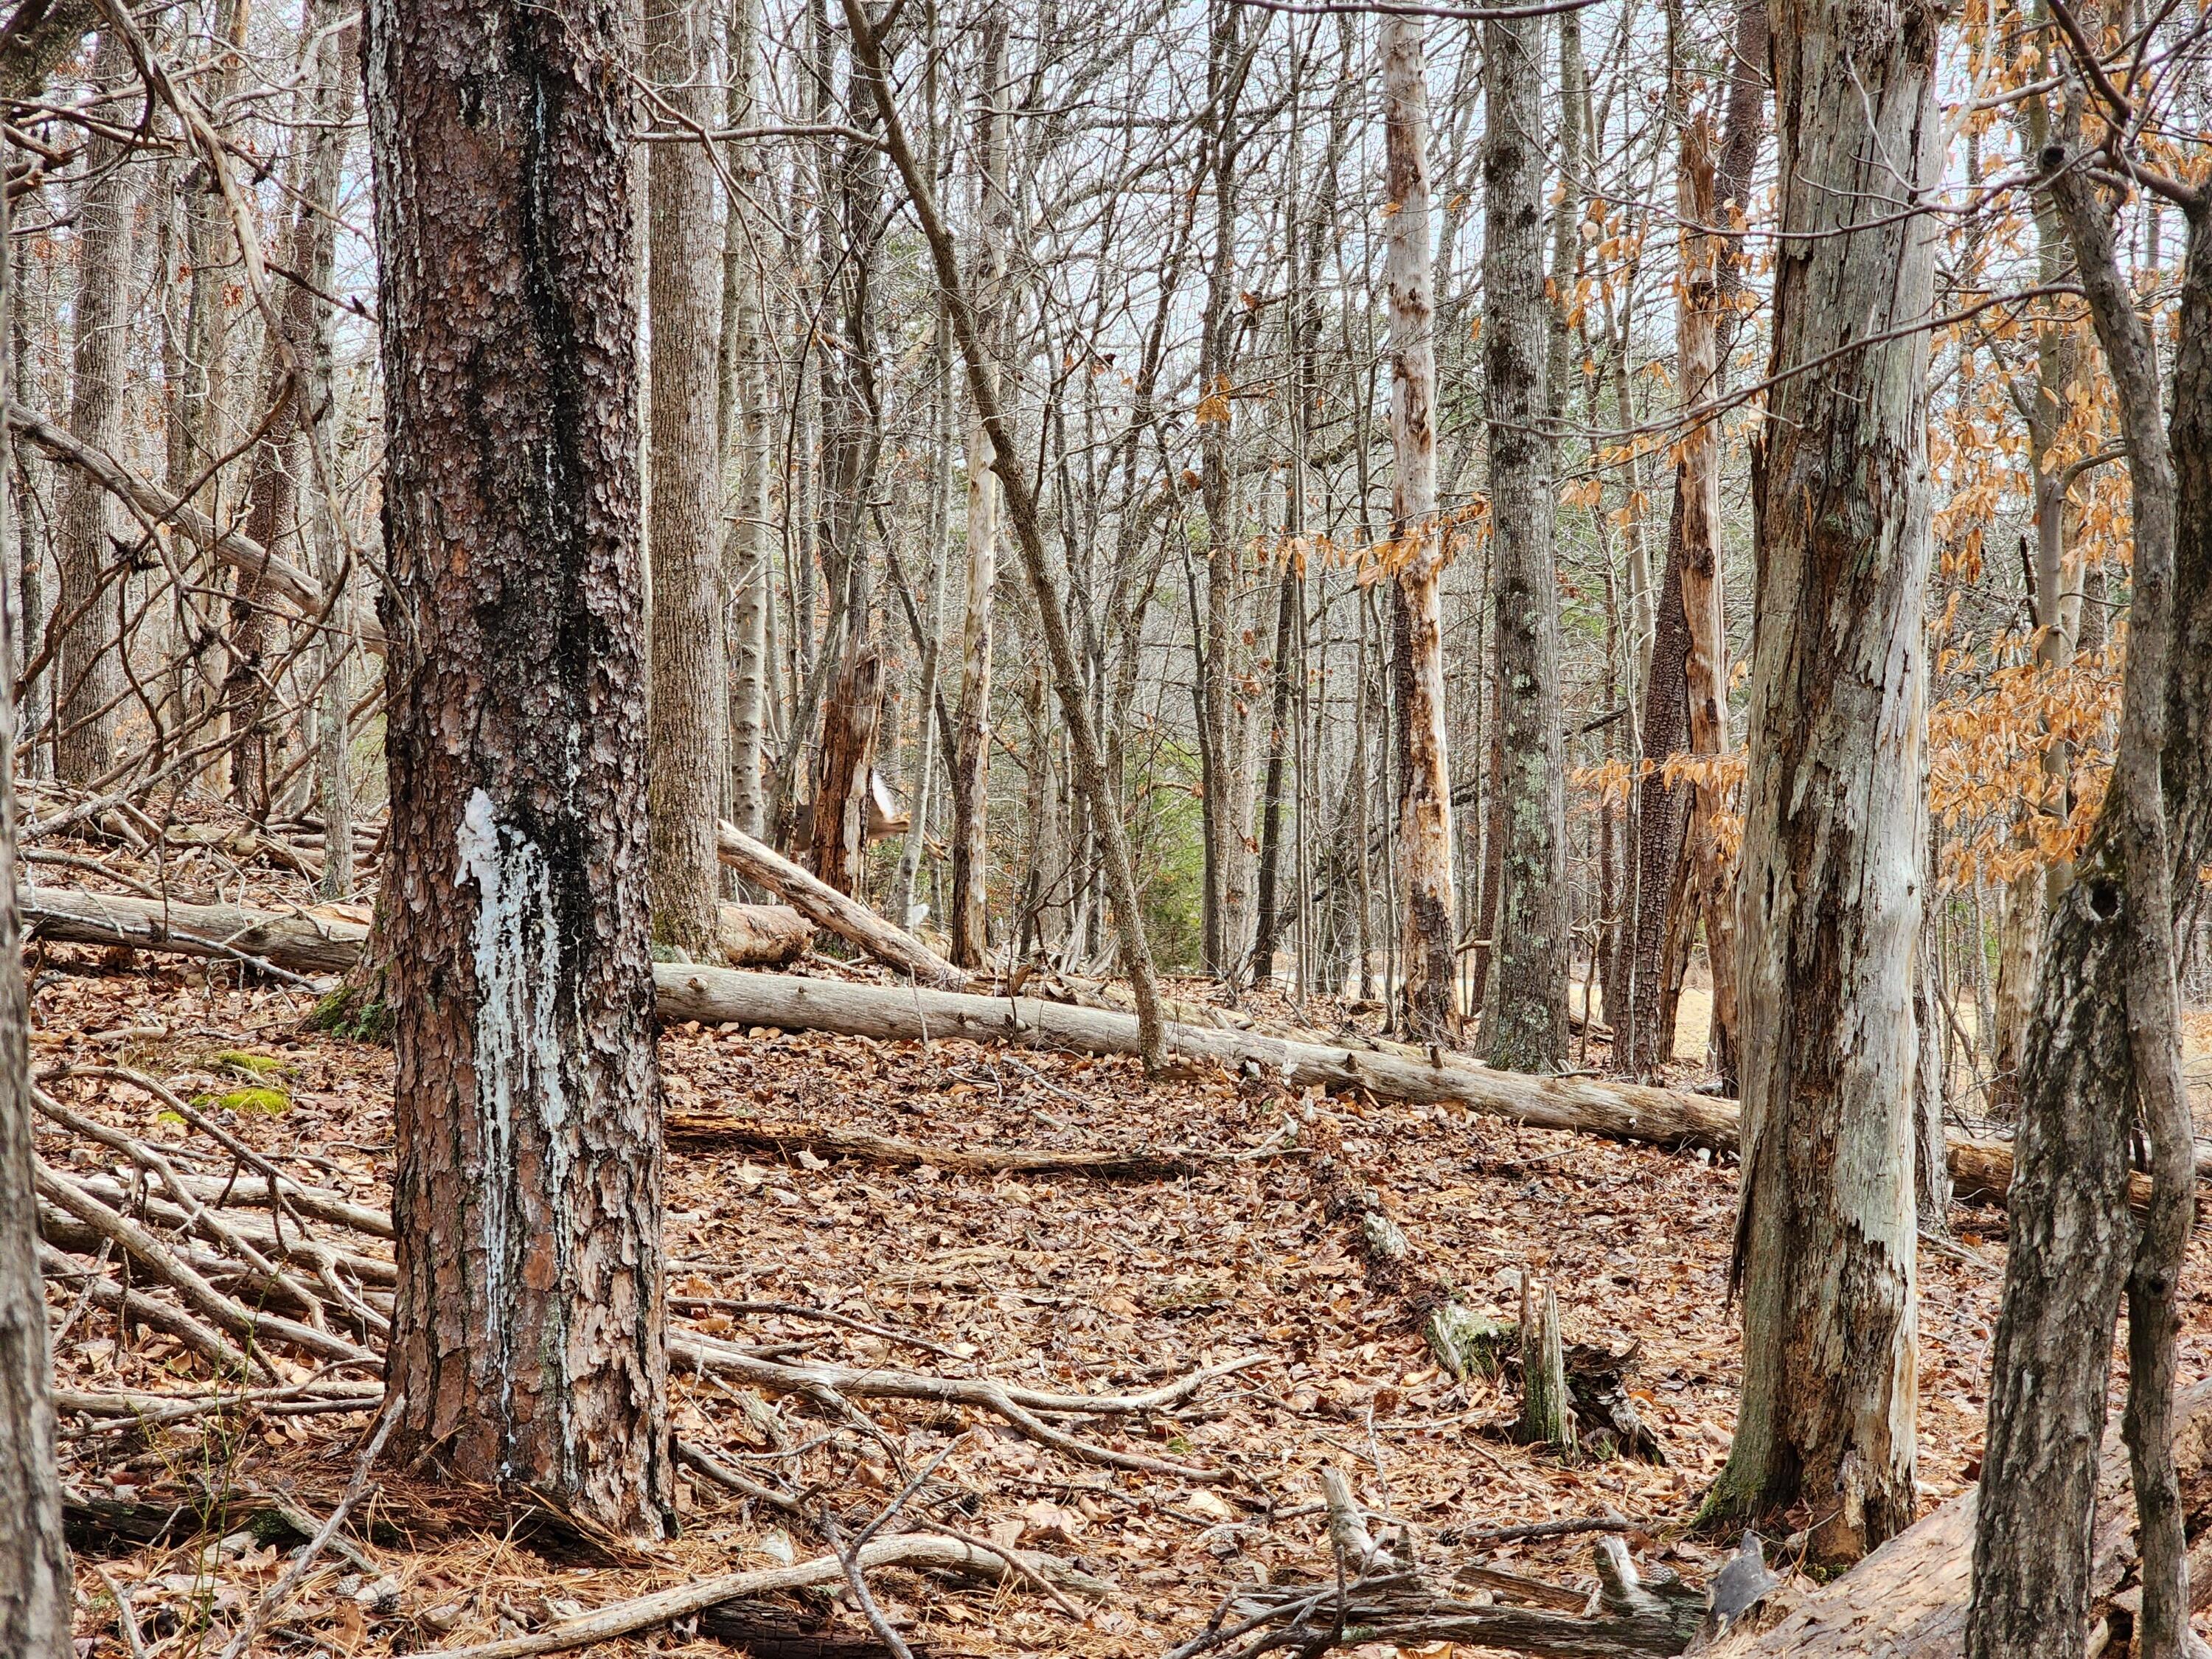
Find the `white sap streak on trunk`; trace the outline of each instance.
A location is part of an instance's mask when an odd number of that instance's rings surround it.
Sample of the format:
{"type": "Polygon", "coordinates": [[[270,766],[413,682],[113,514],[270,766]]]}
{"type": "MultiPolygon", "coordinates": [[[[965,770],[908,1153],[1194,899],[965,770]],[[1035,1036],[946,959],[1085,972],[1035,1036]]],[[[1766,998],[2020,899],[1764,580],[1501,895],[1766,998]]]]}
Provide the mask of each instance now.
{"type": "Polygon", "coordinates": [[[460,869],[478,890],[478,909],[472,933],[477,999],[474,1043],[478,1154],[477,1200],[487,1288],[490,1347],[501,1357],[503,1412],[511,1411],[514,1367],[509,1361],[512,1320],[509,1301],[522,1269],[513,1255],[526,1248],[528,1228],[546,1225],[564,1274],[568,1243],[559,1212],[571,1163],[559,1032],[560,940],[544,855],[534,842],[496,820],[489,795],[480,787],[470,797],[457,837],[460,869]],[[552,1215],[525,1216],[513,1125],[517,1109],[535,1109],[543,1123],[548,1165],[538,1189],[555,1198],[552,1215]]]}

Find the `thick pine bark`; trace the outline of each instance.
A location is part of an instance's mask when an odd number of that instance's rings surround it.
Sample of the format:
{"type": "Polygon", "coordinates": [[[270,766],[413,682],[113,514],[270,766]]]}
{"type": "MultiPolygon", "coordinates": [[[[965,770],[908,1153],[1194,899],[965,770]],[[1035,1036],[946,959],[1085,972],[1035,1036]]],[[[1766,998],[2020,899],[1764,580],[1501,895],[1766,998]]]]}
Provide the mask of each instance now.
{"type": "Polygon", "coordinates": [[[386,425],[387,756],[393,800],[386,877],[395,1047],[397,1296],[387,1382],[407,1397],[393,1447],[484,1483],[529,1484],[597,1523],[632,1535],[661,1532],[674,1506],[665,1426],[659,1139],[644,836],[645,727],[629,78],[635,69],[623,9],[607,0],[374,0],[368,9],[368,83],[377,195],[386,425]]]}
{"type": "Polygon", "coordinates": [[[1401,1019],[1416,1042],[1449,1042],[1459,1027],[1455,994],[1453,835],[1447,740],[1440,584],[1449,550],[1447,530],[1437,521],[1434,301],[1428,158],[1428,100],[1422,23],[1418,18],[1392,15],[1382,20],[1381,43],[1386,125],[1386,199],[1391,206],[1386,266],[1393,382],[1392,434],[1395,470],[1392,556],[1401,616],[1400,897],[1402,908],[1401,1019]]]}
{"type": "MultiPolygon", "coordinates": [[[[999,537],[1000,490],[980,413],[970,422],[966,436],[966,547],[959,684],[950,787],[951,815],[951,958],[963,969],[981,968],[988,949],[988,845],[989,752],[992,740],[992,613],[999,537]]],[[[985,340],[995,342],[1005,276],[1006,236],[1012,208],[1008,193],[1010,134],[1006,103],[1006,19],[993,12],[983,24],[975,191],[981,233],[970,284],[985,340]]]]}
{"type": "Polygon", "coordinates": [[[1925,724],[1922,610],[1931,543],[1925,438],[1928,337],[1914,331],[1932,309],[1935,236],[1926,219],[1899,211],[1932,184],[1942,146],[1932,87],[1941,13],[1865,0],[1787,0],[1772,12],[1784,245],[1775,283],[1772,392],[1755,475],[1759,545],[1740,924],[1745,1143],[1734,1273],[1744,1297],[1744,1383],[1737,1431],[1711,1508],[1764,1516],[1802,1502],[1814,1515],[1814,1552],[1827,1560],[1857,1557],[1912,1522],[1917,1374],[1913,959],[1919,936],[1926,835],[1920,779],[1925,724]],[[1800,374],[1790,372],[1861,339],[1901,333],[1800,374]]]}
{"type": "Polygon", "coordinates": [[[1541,18],[1498,18],[1484,22],[1483,64],[1490,126],[1485,160],[1484,379],[1489,442],[1502,775],[1499,779],[1500,876],[1483,1025],[1486,1055],[1494,1065],[1536,1073],[1559,1070],[1566,1053],[1567,909],[1565,902],[1564,743],[1558,659],[1558,599],[1552,533],[1554,506],[1550,439],[1540,429],[1547,403],[1547,318],[1544,288],[1540,94],[1544,82],[1541,18]]]}
{"type": "MultiPolygon", "coordinates": [[[[719,252],[711,236],[717,178],[704,145],[687,141],[648,146],[648,295],[651,351],[647,519],[652,594],[648,868],[653,941],[699,957],[713,953],[720,882],[714,828],[723,804],[728,717],[720,544],[717,410],[720,310],[719,252]]],[[[645,71],[660,100],[703,128],[714,124],[702,11],[690,0],[644,0],[645,71]]]]}
{"type": "MultiPolygon", "coordinates": [[[[22,975],[15,884],[16,815],[13,770],[0,768],[0,1514],[9,1518],[0,1528],[0,1651],[25,1659],[69,1659],[72,1654],[69,1559],[62,1529],[45,1287],[39,1263],[33,1164],[33,1112],[27,1060],[27,1006],[22,975]]],[[[9,337],[14,289],[8,204],[0,194],[0,343],[9,337]]],[[[0,678],[0,744],[12,755],[18,735],[12,668],[0,678]]],[[[0,665],[18,659],[11,607],[0,603],[0,665]]],[[[13,471],[12,435],[0,428],[0,479],[13,471]]],[[[0,545],[6,545],[12,496],[0,489],[0,545]]],[[[12,392],[9,356],[0,349],[0,394],[12,392]]],[[[33,95],[44,80],[43,65],[22,92],[33,95]]],[[[18,61],[0,63],[11,74],[26,68],[18,61]]]]}
{"type": "MultiPolygon", "coordinates": [[[[56,547],[58,578],[55,611],[63,629],[55,668],[55,776],[65,781],[89,784],[114,765],[114,702],[124,686],[116,645],[116,586],[106,579],[117,556],[110,538],[118,522],[106,492],[82,471],[71,471],[61,489],[56,547]]],[[[80,443],[112,454],[121,446],[123,379],[131,295],[131,170],[119,166],[121,143],[96,133],[88,143],[88,185],[79,204],[70,432],[80,443]]],[[[126,46],[117,31],[102,29],[92,68],[94,82],[111,87],[130,72],[126,46]]]]}
{"type": "Polygon", "coordinates": [[[2116,258],[2112,219],[2070,145],[2051,145],[2038,159],[2058,207],[2106,357],[2130,449],[2134,550],[2129,653],[2115,769],[2088,848],[2071,872],[2047,932],[2022,1063],[2018,1162],[2002,1302],[1996,1330],[1968,1659],[2074,1659],[2083,1652],[2092,1593],[2086,1565],[2110,1371],[2110,1334],[2124,1287],[2129,1298],[2130,1383],[2125,1426],[2142,1530],[2144,1654],[2162,1658],[2179,1653],[2186,1596],[2178,1496],[2168,1446],[2177,1316],[2175,1280],[2191,1222],[2191,1188],[2178,1178],[2192,1151],[2179,1066],[2172,925],[2212,848],[2212,203],[2200,194],[2191,206],[2170,426],[2161,426],[2156,357],[2116,258]],[[2152,1203],[2141,1228],[2124,1206],[2136,1137],[2153,1151],[2152,1203]]]}

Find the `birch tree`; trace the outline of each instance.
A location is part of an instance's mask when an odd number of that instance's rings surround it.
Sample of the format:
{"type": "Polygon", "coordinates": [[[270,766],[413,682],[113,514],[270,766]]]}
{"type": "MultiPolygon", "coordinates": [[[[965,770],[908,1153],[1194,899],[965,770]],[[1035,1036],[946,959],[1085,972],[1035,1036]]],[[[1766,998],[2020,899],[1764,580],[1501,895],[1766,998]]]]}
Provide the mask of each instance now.
{"type": "Polygon", "coordinates": [[[1427,90],[1422,22],[1394,14],[1381,25],[1389,224],[1386,284],[1389,296],[1393,389],[1391,430],[1395,465],[1391,561],[1395,568],[1395,604],[1400,611],[1400,873],[1403,920],[1401,1018],[1408,1034],[1423,1042],[1444,1042],[1455,1035],[1453,840],[1439,587],[1452,538],[1436,514],[1434,295],[1431,243],[1427,90]]]}

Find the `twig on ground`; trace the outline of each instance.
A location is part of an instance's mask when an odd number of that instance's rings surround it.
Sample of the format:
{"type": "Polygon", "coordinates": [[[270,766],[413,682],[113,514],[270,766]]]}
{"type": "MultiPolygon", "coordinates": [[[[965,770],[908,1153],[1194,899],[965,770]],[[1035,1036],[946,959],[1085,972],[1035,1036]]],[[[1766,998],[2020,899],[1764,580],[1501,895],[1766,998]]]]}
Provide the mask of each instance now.
{"type": "Polygon", "coordinates": [[[394,1392],[388,1396],[386,1407],[356,1462],[345,1490],[326,1521],[294,1559],[287,1571],[256,1605],[222,1653],[221,1659],[240,1659],[264,1621],[282,1608],[369,1486],[369,1472],[404,1406],[404,1393],[394,1392]]]}

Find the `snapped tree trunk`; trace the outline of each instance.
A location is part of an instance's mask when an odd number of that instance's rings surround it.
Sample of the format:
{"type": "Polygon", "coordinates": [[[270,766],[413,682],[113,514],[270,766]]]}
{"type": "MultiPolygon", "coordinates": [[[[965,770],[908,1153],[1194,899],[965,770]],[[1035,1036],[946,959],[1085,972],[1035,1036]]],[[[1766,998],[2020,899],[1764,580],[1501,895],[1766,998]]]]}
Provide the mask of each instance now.
{"type": "MultiPolygon", "coordinates": [[[[648,793],[648,873],[653,943],[699,957],[714,949],[720,878],[715,832],[726,786],[728,714],[720,538],[716,531],[720,497],[717,408],[721,271],[712,237],[716,173],[705,144],[688,140],[647,146],[647,237],[651,353],[648,484],[646,525],[652,583],[648,793]]],[[[645,73],[667,106],[705,128],[713,124],[703,9],[686,0],[649,0],[644,7],[645,73]]]]}
{"type": "Polygon", "coordinates": [[[1393,380],[1392,434],[1395,469],[1391,560],[1401,620],[1399,874],[1402,911],[1401,1024],[1415,1042],[1447,1042],[1456,1036],[1454,847],[1442,637],[1441,577],[1450,554],[1450,537],[1437,519],[1434,302],[1428,158],[1428,105],[1423,24],[1417,17],[1390,15],[1382,21],[1381,44],[1385,105],[1386,197],[1390,206],[1386,264],[1393,380]]]}
{"type": "Polygon", "coordinates": [[[368,86],[379,226],[386,451],[387,756],[393,805],[386,863],[395,1070],[397,1287],[386,1382],[407,1399],[392,1443],[402,1460],[433,1459],[466,1480],[535,1487],[595,1523],[630,1536],[662,1534],[675,1509],[665,1413],[659,1080],[653,1042],[646,840],[646,668],[640,547],[631,78],[635,70],[623,9],[606,0],[395,0],[370,8],[368,86]]]}
{"type": "Polygon", "coordinates": [[[1540,94],[1545,81],[1540,17],[1498,17],[1484,21],[1483,67],[1490,125],[1485,156],[1484,382],[1489,442],[1501,775],[1498,780],[1499,881],[1483,1021],[1484,1051],[1492,1065],[1533,1072],[1555,1072],[1565,1062],[1567,963],[1564,743],[1558,659],[1558,598],[1553,541],[1551,441],[1540,425],[1547,408],[1547,310],[1544,287],[1540,94]]]}
{"type": "Polygon", "coordinates": [[[1922,612],[1932,536],[1924,432],[1935,239],[1927,220],[1894,207],[1932,186],[1942,149],[1933,88],[1941,11],[1856,0],[1789,0],[1772,12],[1784,242],[1778,272],[1767,426],[1754,462],[1759,546],[1741,907],[1744,1149],[1733,1273],[1744,1303],[1744,1377],[1739,1425],[1709,1510],[1762,1516],[1804,1501],[1819,1518],[1812,1540],[1817,1559],[1854,1559],[1913,1521],[1917,1387],[1916,1214],[1911,1168],[1917,1047],[1912,996],[1927,838],[1921,775],[1925,718],[1922,612]]]}

